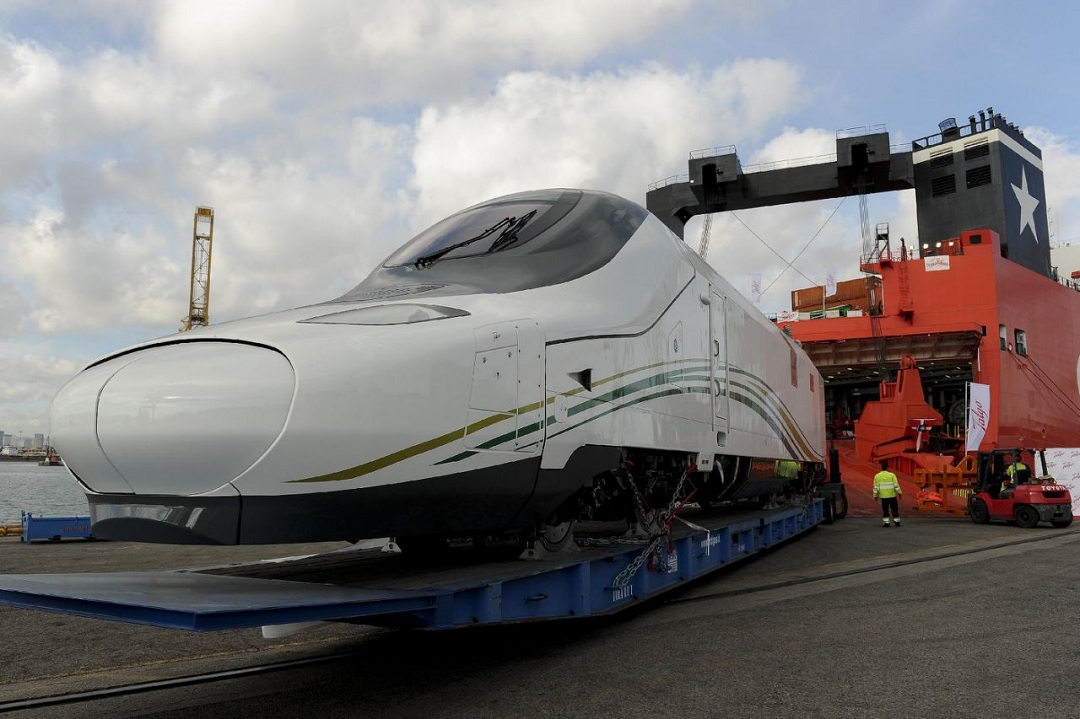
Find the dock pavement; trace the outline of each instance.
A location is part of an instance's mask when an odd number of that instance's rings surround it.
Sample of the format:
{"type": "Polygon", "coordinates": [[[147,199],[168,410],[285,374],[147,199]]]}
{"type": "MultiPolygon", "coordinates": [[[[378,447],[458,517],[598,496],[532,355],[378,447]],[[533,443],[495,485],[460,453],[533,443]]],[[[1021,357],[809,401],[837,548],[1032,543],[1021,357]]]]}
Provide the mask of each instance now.
{"type": "MultiPolygon", "coordinates": [[[[335,623],[270,641],[256,629],[199,634],[0,606],[0,632],[6,647],[0,677],[0,702],[190,675],[334,653],[347,655],[337,662],[189,688],[151,692],[89,704],[77,703],[11,714],[36,717],[111,716],[209,717],[226,716],[529,717],[638,716],[733,717],[907,717],[1080,716],[1073,630],[1080,618],[1080,529],[1022,528],[1003,524],[975,525],[963,518],[907,517],[900,528],[881,528],[878,518],[850,518],[822,527],[618,618],[425,633],[335,623]]],[[[185,569],[323,552],[344,544],[226,547],[198,547],[76,540],[29,544],[0,538],[0,573],[54,573],[185,569]]]]}

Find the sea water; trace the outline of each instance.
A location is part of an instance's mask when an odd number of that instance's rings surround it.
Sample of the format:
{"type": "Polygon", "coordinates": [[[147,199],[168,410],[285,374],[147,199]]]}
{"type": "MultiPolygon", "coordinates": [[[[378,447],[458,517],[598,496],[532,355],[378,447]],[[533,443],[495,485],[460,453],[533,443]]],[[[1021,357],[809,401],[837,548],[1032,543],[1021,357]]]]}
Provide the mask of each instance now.
{"type": "Polygon", "coordinates": [[[0,524],[20,523],[23,511],[43,516],[60,516],[87,515],[89,511],[88,503],[84,494],[77,482],[64,466],[42,466],[32,461],[0,461],[0,524]]]}

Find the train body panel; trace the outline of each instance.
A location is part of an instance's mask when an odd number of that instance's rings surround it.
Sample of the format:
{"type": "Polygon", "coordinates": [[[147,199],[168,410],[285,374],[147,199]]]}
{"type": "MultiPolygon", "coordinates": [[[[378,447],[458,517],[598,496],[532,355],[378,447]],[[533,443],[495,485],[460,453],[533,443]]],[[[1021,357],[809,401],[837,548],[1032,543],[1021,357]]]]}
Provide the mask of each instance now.
{"type": "Polygon", "coordinates": [[[499,531],[540,522],[632,450],[639,456],[697,462],[707,470],[715,455],[821,461],[824,445],[822,382],[805,355],[655,218],[633,204],[603,193],[558,190],[509,196],[470,208],[438,224],[399,250],[353,291],[331,302],[194,330],[123,351],[92,364],[61,389],[53,403],[53,437],[69,468],[88,490],[96,536],[154,541],[271,542],[499,531]]]}

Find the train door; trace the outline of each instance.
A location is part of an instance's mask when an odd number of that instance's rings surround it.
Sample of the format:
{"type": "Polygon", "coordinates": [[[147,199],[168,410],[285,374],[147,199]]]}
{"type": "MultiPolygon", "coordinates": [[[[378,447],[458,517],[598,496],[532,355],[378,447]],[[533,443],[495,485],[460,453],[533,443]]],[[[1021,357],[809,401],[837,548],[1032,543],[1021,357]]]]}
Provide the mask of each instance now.
{"type": "Polygon", "coordinates": [[[540,325],[535,320],[520,320],[478,328],[475,332],[476,348],[465,446],[469,448],[537,454],[542,451],[545,437],[545,343],[540,325]]]}
{"type": "Polygon", "coordinates": [[[518,339],[518,365],[519,373],[516,451],[537,454],[542,451],[546,435],[546,406],[545,402],[546,380],[546,346],[542,330],[538,322],[531,320],[522,320],[517,323],[518,339]]]}
{"type": "Polygon", "coordinates": [[[682,361],[685,355],[685,346],[683,338],[683,322],[678,322],[668,334],[666,352],[667,382],[685,391],[690,384],[685,373],[686,368],[682,361]]]}
{"type": "Polygon", "coordinates": [[[725,298],[713,290],[711,294],[709,331],[710,335],[710,372],[712,387],[713,429],[718,447],[725,446],[729,425],[729,401],[727,367],[727,354],[725,308],[725,298]]]}

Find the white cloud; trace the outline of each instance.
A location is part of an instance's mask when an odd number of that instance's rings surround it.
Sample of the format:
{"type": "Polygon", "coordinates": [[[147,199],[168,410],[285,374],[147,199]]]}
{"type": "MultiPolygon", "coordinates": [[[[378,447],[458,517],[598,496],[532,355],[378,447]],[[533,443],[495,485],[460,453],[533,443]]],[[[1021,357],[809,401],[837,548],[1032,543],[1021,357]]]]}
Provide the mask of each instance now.
{"type": "Polygon", "coordinates": [[[748,170],[757,165],[763,166],[797,164],[811,160],[819,162],[830,156],[835,158],[836,150],[836,133],[814,128],[809,128],[801,130],[785,127],[781,134],[770,140],[751,156],[748,170]]]}
{"type": "Polygon", "coordinates": [[[799,102],[799,75],[794,67],[778,61],[738,62],[706,71],[692,69],[682,73],[653,63],[612,73],[601,72],[566,77],[540,72],[516,73],[506,76],[488,99],[427,108],[419,119],[414,160],[420,224],[427,224],[469,204],[509,192],[542,187],[585,187],[612,191],[643,203],[648,180],[685,170],[678,166],[690,149],[712,145],[718,137],[733,142],[755,136],[763,122],[774,120],[799,102]],[[766,99],[759,93],[747,90],[759,84],[769,85],[774,93],[766,99]]]}
{"type": "Polygon", "coordinates": [[[252,77],[229,81],[211,75],[207,77],[191,75],[142,55],[123,54],[113,49],[107,49],[76,68],[77,82],[73,83],[72,114],[77,126],[70,128],[83,135],[116,138],[135,132],[144,133],[146,139],[159,143],[197,140],[233,127],[257,121],[273,114],[276,95],[265,78],[252,77]]]}
{"type": "Polygon", "coordinates": [[[1059,243],[1080,241],[1080,146],[1043,128],[1033,127],[1024,130],[1026,136],[1041,149],[1044,162],[1044,178],[1047,200],[1047,210],[1054,241],[1059,243]]]}
{"type": "Polygon", "coordinates": [[[33,43],[22,43],[0,34],[0,154],[0,189],[11,186],[36,169],[36,162],[57,143],[57,105],[64,85],[61,66],[53,57],[33,43]]]}
{"type": "Polygon", "coordinates": [[[359,282],[375,264],[406,239],[400,218],[409,210],[410,200],[396,189],[407,169],[405,158],[411,135],[409,128],[379,124],[365,117],[339,129],[330,146],[336,150],[334,159],[321,156],[318,151],[274,157],[269,148],[244,153],[191,151],[184,171],[192,184],[200,184],[205,204],[215,207],[215,229],[211,320],[258,313],[332,298],[359,282]]]}
{"type": "Polygon", "coordinates": [[[0,356],[0,375],[8,379],[0,387],[0,401],[19,401],[51,399],[50,387],[54,391],[56,384],[64,381],[79,368],[73,361],[49,356],[24,354],[19,356],[0,356]]]}
{"type": "MultiPolygon", "coordinates": [[[[791,290],[825,284],[826,272],[834,267],[840,280],[860,276],[858,265],[861,244],[857,212],[854,218],[847,212],[834,212],[842,200],[831,200],[717,214],[714,218],[708,256],[709,262],[743,295],[750,296],[750,275],[760,272],[763,294],[758,307],[766,313],[789,309],[791,290]]],[[[686,238],[696,250],[700,235],[700,220],[688,228],[686,238]]]]}
{"type": "MultiPolygon", "coordinates": [[[[19,288],[10,280],[0,275],[0,338],[9,338],[17,335],[23,330],[22,321],[28,311],[28,303],[19,288]]],[[[3,230],[0,228],[0,246],[4,244],[3,230]]]]}
{"type": "Polygon", "coordinates": [[[45,333],[111,327],[120,324],[160,324],[175,314],[184,274],[177,264],[162,254],[165,241],[146,233],[118,232],[93,232],[67,224],[61,210],[43,207],[24,224],[5,228],[4,264],[9,274],[32,288],[34,294],[25,320],[36,330],[45,333]]]}
{"type": "Polygon", "coordinates": [[[3,408],[0,430],[12,435],[31,435],[38,432],[48,433],[47,418],[42,410],[49,402],[59,387],[80,368],[78,364],[68,359],[27,351],[23,348],[8,347],[0,357],[0,375],[4,380],[0,385],[0,408],[3,408]]]}
{"type": "Polygon", "coordinates": [[[289,0],[268,5],[256,1],[221,3],[210,0],[187,0],[182,3],[164,3],[154,31],[157,53],[163,61],[205,77],[271,77],[285,93],[301,96],[326,95],[322,100],[362,105],[448,98],[487,84],[486,80],[519,68],[566,69],[654,34],[661,27],[677,27],[695,10],[686,0],[556,0],[510,4],[493,0],[464,0],[452,3],[432,3],[421,0],[357,3],[345,0],[314,3],[289,0]]]}
{"type": "MultiPolygon", "coordinates": [[[[581,3],[560,0],[507,11],[501,3],[483,1],[446,6],[410,0],[371,12],[351,3],[279,3],[273,12],[240,3],[161,3],[156,16],[143,9],[157,45],[131,50],[104,46],[77,54],[7,41],[10,124],[43,134],[38,152],[24,137],[19,148],[37,179],[6,198],[13,215],[3,222],[5,266],[0,281],[17,288],[24,301],[7,304],[40,331],[53,333],[98,328],[117,322],[144,327],[153,335],[170,330],[186,310],[191,214],[196,204],[210,204],[218,213],[212,284],[212,320],[315,301],[346,290],[418,227],[483,196],[537,184],[576,185],[613,189],[641,201],[648,179],[670,172],[689,148],[709,144],[715,137],[746,136],[763,119],[780,114],[798,80],[792,67],[773,61],[742,61],[716,70],[680,72],[657,65],[583,76],[533,72],[510,73],[489,97],[429,106],[415,126],[341,110],[385,100],[386,96],[445,97],[508,66],[569,67],[677,22],[689,5],[675,0],[581,3]],[[497,21],[490,42],[477,42],[477,30],[497,21]],[[708,117],[708,122],[686,123],[686,117],[708,117]]],[[[121,35],[132,27],[120,21],[113,30],[121,35]]]]}

